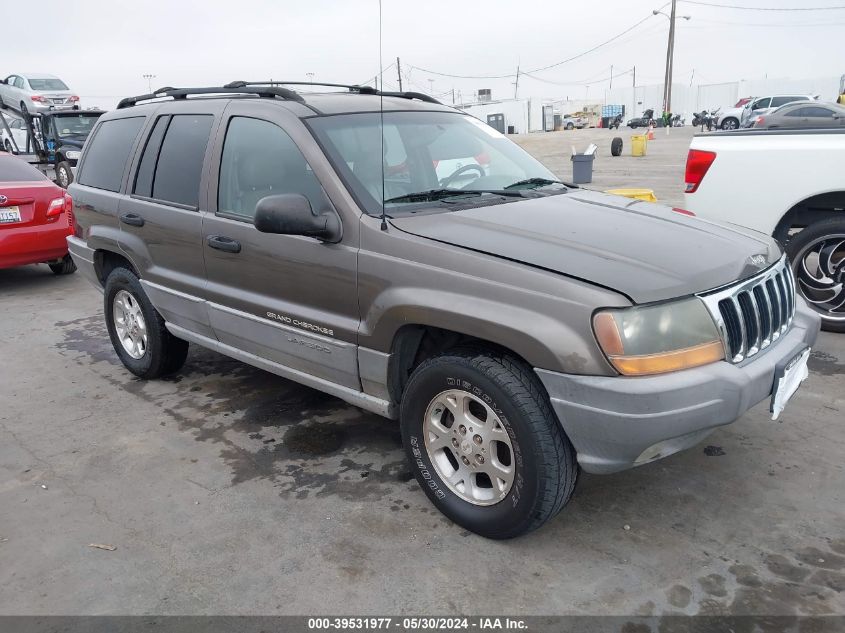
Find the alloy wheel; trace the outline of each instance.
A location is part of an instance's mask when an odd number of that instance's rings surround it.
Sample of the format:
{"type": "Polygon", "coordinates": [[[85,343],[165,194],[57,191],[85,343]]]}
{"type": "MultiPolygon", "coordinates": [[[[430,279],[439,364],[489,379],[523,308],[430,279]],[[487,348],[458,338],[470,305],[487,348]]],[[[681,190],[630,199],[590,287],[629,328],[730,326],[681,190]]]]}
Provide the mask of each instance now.
{"type": "Polygon", "coordinates": [[[449,489],[460,498],[474,505],[487,506],[498,503],[505,498],[513,485],[516,470],[513,447],[509,436],[500,419],[490,406],[477,396],[461,390],[446,390],[431,399],[425,413],[424,427],[425,445],[430,459],[438,475],[449,489]]]}
{"type": "Polygon", "coordinates": [[[802,249],[794,259],[794,267],[798,288],[810,305],[826,319],[839,322],[845,322],[845,233],[824,236],[812,242],[802,249]]]}
{"type": "Polygon", "coordinates": [[[146,324],[139,302],[131,293],[125,290],[119,290],[113,300],[113,317],[115,329],[118,338],[123,348],[130,357],[137,360],[142,358],[146,354],[148,346],[148,340],[146,324]]]}

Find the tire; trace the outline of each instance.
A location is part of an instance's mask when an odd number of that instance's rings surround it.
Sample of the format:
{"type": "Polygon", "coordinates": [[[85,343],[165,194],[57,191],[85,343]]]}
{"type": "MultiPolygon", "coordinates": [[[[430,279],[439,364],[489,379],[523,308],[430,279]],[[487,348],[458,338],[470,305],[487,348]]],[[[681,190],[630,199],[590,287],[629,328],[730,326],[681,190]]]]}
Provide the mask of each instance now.
{"type": "Polygon", "coordinates": [[[20,102],[20,111],[22,115],[24,115],[28,114],[28,109],[24,101],[20,102]]]}
{"type": "Polygon", "coordinates": [[[574,125],[571,123],[567,123],[565,127],[566,130],[572,130],[574,129],[574,125]]]}
{"type": "Polygon", "coordinates": [[[721,130],[731,130],[739,128],[739,122],[737,118],[731,117],[726,117],[720,124],[721,130]]]}
{"type": "Polygon", "coordinates": [[[614,137],[611,143],[611,155],[615,157],[621,155],[623,148],[623,139],[620,137],[614,137]]]}
{"type": "Polygon", "coordinates": [[[51,271],[56,275],[66,275],[74,273],[77,269],[76,265],[69,254],[63,257],[62,259],[55,263],[49,263],[48,265],[51,271]]]}
{"type": "Polygon", "coordinates": [[[113,269],[106,281],[104,291],[104,306],[107,328],[114,348],[125,367],[135,375],[145,379],[153,379],[179,371],[187,356],[189,346],[186,341],[176,338],[166,329],[164,320],[151,304],[134,272],[122,267],[113,269]],[[142,316],[138,329],[130,330],[128,319],[121,324],[115,322],[115,301],[117,297],[129,308],[124,313],[132,313],[137,324],[137,315],[142,316]],[[118,327],[122,328],[126,339],[134,330],[136,340],[141,340],[143,329],[146,329],[146,339],[134,349],[136,356],[131,355],[122,342],[118,332],[118,327]],[[126,298],[128,294],[131,298],[131,305],[126,298]]]}
{"type": "Polygon", "coordinates": [[[504,539],[516,537],[539,527],[558,513],[572,495],[578,472],[575,452],[551,408],[548,396],[529,366],[512,357],[491,351],[466,349],[449,352],[423,362],[413,373],[403,394],[400,413],[400,423],[403,443],[415,477],[433,504],[456,524],[487,538],[504,539]],[[501,473],[510,468],[509,482],[496,477],[496,485],[486,471],[501,473]],[[436,443],[432,429],[442,433],[443,445],[429,450],[429,443],[436,443]],[[470,414],[458,414],[465,426],[448,410],[450,405],[470,414]],[[459,477],[462,472],[466,478],[451,485],[444,480],[451,475],[459,477]],[[455,399],[451,405],[445,404],[448,398],[455,399]]]}
{"type": "Polygon", "coordinates": [[[845,283],[845,218],[830,218],[809,225],[790,239],[785,247],[792,265],[797,291],[805,298],[812,309],[819,313],[822,319],[822,329],[833,332],[845,333],[845,283]]]}
{"type": "Polygon", "coordinates": [[[5,151],[11,154],[15,154],[18,152],[15,152],[10,140],[9,139],[5,139],[4,143],[4,147],[5,151]]]}
{"type": "Polygon", "coordinates": [[[55,167],[57,185],[65,189],[74,181],[74,179],[70,164],[62,159],[55,167]]]}

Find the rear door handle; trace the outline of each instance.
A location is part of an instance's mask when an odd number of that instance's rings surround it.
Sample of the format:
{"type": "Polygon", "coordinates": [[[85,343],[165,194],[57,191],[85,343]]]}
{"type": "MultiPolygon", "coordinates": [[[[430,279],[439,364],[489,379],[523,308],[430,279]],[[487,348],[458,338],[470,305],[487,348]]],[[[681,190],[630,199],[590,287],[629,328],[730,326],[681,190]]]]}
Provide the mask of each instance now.
{"type": "Polygon", "coordinates": [[[140,216],[136,214],[132,213],[120,215],[120,221],[125,224],[138,227],[142,227],[145,223],[144,219],[140,216]]]}
{"type": "Polygon", "coordinates": [[[211,248],[222,251],[232,253],[239,253],[241,250],[241,243],[235,240],[224,236],[214,235],[207,237],[207,243],[211,248]]]}

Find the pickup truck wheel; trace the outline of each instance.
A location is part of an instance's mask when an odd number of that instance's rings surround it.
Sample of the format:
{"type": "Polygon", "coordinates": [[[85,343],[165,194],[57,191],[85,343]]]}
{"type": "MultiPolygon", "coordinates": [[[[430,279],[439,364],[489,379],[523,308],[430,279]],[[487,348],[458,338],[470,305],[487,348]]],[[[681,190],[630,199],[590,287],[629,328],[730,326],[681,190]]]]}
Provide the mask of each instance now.
{"type": "Polygon", "coordinates": [[[786,249],[792,264],[797,289],[813,309],[819,313],[822,319],[822,329],[834,332],[845,332],[845,219],[831,218],[810,225],[791,238],[787,244],[786,249]]]}
{"type": "Polygon", "coordinates": [[[572,495],[578,470],[574,449],[565,435],[551,407],[548,397],[530,367],[511,357],[482,350],[458,350],[423,362],[413,373],[403,395],[400,414],[403,443],[417,480],[433,504],[455,523],[488,538],[502,539],[515,537],[537,528],[557,514],[572,495]]]}
{"type": "Polygon", "coordinates": [[[164,320],[148,299],[137,276],[127,268],[117,267],[109,274],[104,287],[104,309],[107,328],[114,348],[125,367],[141,378],[152,379],[178,371],[186,359],[189,345],[186,341],[176,338],[166,329],[164,320]]]}

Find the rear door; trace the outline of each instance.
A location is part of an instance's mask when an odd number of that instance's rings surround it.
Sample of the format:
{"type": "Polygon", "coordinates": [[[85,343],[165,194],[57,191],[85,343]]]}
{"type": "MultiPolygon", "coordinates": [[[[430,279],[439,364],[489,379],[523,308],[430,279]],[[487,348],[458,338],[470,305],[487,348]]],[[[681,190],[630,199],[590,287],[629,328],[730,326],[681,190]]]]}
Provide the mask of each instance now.
{"type": "Polygon", "coordinates": [[[316,214],[335,207],[322,186],[330,172],[327,161],[299,119],[277,104],[234,99],[227,109],[216,140],[209,194],[209,208],[203,223],[203,246],[208,282],[207,292],[210,320],[220,343],[305,374],[353,389],[360,389],[357,362],[357,331],[359,322],[357,292],[358,217],[345,217],[342,242],[330,245],[309,237],[260,233],[253,224],[256,203],[265,196],[297,192],[307,198],[316,214]]]}
{"type": "Polygon", "coordinates": [[[122,248],[138,268],[144,288],[152,302],[167,321],[204,336],[212,336],[204,299],[205,274],[203,261],[201,209],[206,205],[204,192],[207,175],[204,166],[209,148],[209,141],[223,109],[223,101],[197,101],[189,105],[168,103],[163,106],[149,119],[142,142],[135,157],[127,189],[129,195],[120,200],[119,215],[122,248]]]}

